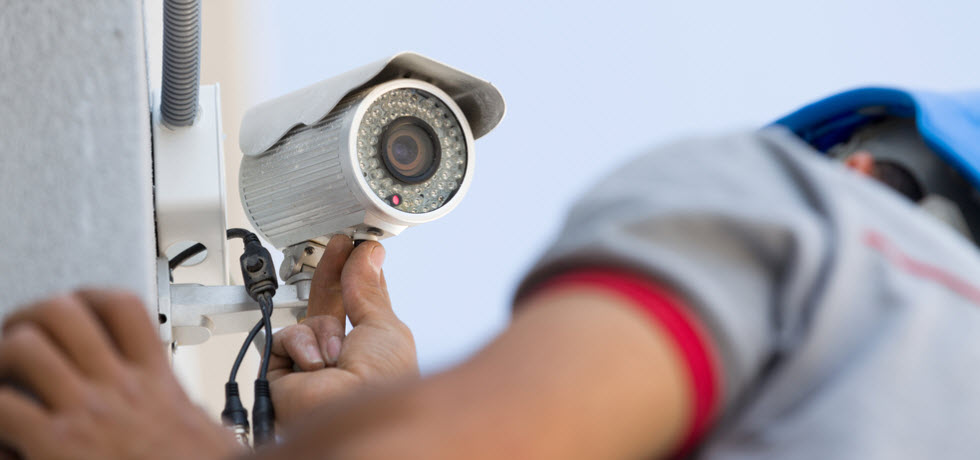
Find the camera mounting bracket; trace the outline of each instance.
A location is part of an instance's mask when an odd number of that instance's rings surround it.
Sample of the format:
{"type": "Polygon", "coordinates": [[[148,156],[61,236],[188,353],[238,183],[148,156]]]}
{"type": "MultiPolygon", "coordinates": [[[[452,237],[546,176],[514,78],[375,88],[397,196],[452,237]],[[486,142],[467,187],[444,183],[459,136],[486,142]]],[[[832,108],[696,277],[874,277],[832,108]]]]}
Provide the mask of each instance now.
{"type": "Polygon", "coordinates": [[[154,196],[158,254],[171,257],[195,243],[202,243],[208,249],[204,258],[196,263],[193,258],[181,267],[178,280],[183,279],[211,285],[223,285],[229,282],[226,255],[225,189],[219,88],[217,84],[200,86],[200,109],[193,125],[176,129],[167,128],[161,121],[159,91],[155,92],[152,115],[154,172],[154,196]]]}
{"type": "MultiPolygon", "coordinates": [[[[248,331],[261,317],[260,308],[241,285],[207,286],[195,284],[169,284],[169,269],[166,258],[160,257],[158,261],[158,285],[160,333],[163,340],[180,346],[201,344],[214,335],[248,331]]],[[[305,316],[308,299],[308,289],[306,295],[295,285],[280,285],[273,298],[274,309],[272,319],[272,327],[283,327],[294,324],[305,316]]]]}

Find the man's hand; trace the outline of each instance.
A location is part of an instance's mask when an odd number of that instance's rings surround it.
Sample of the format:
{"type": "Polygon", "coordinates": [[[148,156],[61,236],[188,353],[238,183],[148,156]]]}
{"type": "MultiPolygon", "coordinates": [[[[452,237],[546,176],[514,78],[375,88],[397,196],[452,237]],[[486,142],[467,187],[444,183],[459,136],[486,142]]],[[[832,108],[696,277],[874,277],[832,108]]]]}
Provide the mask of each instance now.
{"type": "Polygon", "coordinates": [[[118,292],[91,290],[51,299],[14,313],[5,323],[0,341],[0,380],[12,381],[33,393],[33,398],[9,385],[0,385],[0,443],[11,447],[27,458],[117,459],[128,458],[223,458],[235,453],[236,444],[228,432],[214,423],[186,397],[172,373],[158,334],[141,301],[132,295],[118,292]]]}
{"type": "Polygon", "coordinates": [[[269,374],[273,399],[278,421],[284,425],[316,406],[336,400],[366,386],[382,385],[402,378],[419,376],[414,341],[410,331],[393,313],[381,267],[385,256],[384,248],[376,242],[368,241],[354,248],[349,237],[338,235],[331,239],[317,268],[312,283],[307,316],[303,323],[285,328],[274,335],[269,374]],[[353,329],[345,338],[345,315],[350,318],[353,329]]]}

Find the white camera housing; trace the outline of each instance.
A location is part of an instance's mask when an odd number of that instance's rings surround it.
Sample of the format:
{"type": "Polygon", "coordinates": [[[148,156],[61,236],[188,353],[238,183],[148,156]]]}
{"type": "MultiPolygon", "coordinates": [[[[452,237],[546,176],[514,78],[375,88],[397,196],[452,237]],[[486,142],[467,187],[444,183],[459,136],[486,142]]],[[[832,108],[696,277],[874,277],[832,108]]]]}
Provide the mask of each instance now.
{"type": "MultiPolygon", "coordinates": [[[[504,116],[505,107],[502,95],[490,83],[446,65],[413,53],[401,53],[387,59],[359,68],[256,106],[247,112],[241,124],[240,143],[244,155],[240,171],[240,189],[243,206],[253,226],[269,241],[280,249],[311,241],[323,244],[330,235],[343,233],[356,238],[382,239],[399,234],[405,228],[442,217],[458,205],[472,181],[474,161],[473,141],[491,131],[504,116]],[[393,206],[402,198],[385,200],[365,169],[363,147],[358,148],[358,133],[373,102],[397,89],[408,89],[415,94],[430,95],[436,100],[429,104],[450,113],[442,116],[458,122],[460,146],[439,157],[436,172],[455,188],[441,196],[442,201],[406,212],[393,206]],[[460,169],[455,181],[441,171],[451,158],[460,169]]],[[[441,136],[433,139],[450,142],[441,136]]],[[[441,152],[438,142],[434,150],[441,152]]]]}

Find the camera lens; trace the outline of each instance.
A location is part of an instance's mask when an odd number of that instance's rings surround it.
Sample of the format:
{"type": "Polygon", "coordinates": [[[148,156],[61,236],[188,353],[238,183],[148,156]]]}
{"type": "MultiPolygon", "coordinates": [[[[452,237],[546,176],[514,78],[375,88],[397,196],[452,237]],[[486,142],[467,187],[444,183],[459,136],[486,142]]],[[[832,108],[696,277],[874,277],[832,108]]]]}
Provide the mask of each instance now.
{"type": "Polygon", "coordinates": [[[396,178],[406,183],[414,184],[422,182],[430,178],[438,169],[441,152],[437,135],[426,122],[418,118],[410,116],[405,116],[396,119],[385,127],[381,139],[381,156],[387,169],[396,178]]]}
{"type": "Polygon", "coordinates": [[[420,89],[406,87],[390,90],[373,99],[363,112],[356,134],[357,160],[355,167],[359,167],[363,182],[375,197],[398,211],[414,214],[425,214],[436,210],[448,203],[464,185],[469,166],[468,139],[467,127],[442,98],[420,89]]]}

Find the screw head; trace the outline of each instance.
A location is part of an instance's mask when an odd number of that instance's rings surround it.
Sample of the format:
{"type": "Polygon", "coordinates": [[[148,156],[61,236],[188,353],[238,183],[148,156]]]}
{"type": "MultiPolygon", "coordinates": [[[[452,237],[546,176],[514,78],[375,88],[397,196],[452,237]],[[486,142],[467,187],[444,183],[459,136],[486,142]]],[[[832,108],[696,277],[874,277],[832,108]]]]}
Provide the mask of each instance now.
{"type": "Polygon", "coordinates": [[[313,255],[315,251],[315,250],[313,247],[309,246],[306,247],[305,247],[304,251],[306,255],[313,255]]]}

